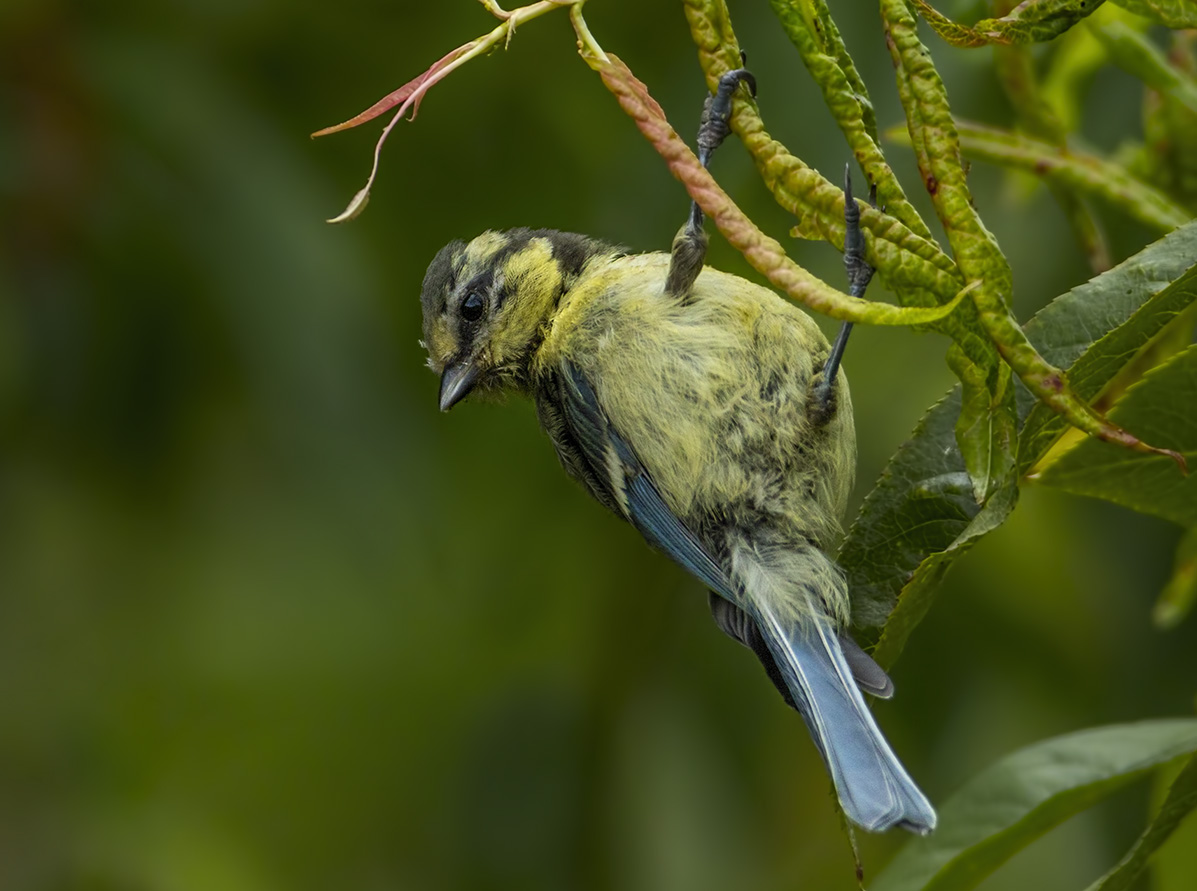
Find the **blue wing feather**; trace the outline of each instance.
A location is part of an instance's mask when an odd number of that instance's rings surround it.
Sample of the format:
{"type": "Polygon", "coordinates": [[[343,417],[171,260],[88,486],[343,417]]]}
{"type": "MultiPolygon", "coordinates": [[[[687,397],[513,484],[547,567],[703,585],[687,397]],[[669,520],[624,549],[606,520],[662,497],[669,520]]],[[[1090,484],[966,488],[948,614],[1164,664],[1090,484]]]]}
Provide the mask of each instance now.
{"type": "Polygon", "coordinates": [[[818,615],[802,622],[782,619],[748,592],[736,597],[734,583],[691,530],[670,511],[661,494],[627,442],[610,426],[592,386],[578,368],[567,364],[563,378],[563,417],[594,478],[601,483],[648,542],[662,551],[723,598],[745,610],[762,634],[778,671],[828,767],[844,811],[853,822],[876,832],[898,825],[924,834],[935,826],[935,812],[890,749],[863,700],[830,620],[818,615]]]}
{"type": "Polygon", "coordinates": [[[565,418],[596,474],[604,477],[619,503],[625,507],[628,519],[648,541],[721,596],[733,601],[732,587],[726,575],[695,535],[669,509],[660,493],[626,441],[611,427],[602,411],[593,388],[577,368],[571,365],[567,369],[565,418]],[[618,460],[610,461],[612,451],[618,460]]]}

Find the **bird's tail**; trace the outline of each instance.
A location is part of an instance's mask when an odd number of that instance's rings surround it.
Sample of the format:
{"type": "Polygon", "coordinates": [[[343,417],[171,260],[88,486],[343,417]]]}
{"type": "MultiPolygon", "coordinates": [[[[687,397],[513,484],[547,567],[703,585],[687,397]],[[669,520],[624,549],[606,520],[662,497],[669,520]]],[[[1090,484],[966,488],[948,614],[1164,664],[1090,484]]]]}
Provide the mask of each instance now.
{"type": "Polygon", "coordinates": [[[896,826],[924,835],[935,828],[936,815],[930,803],[904,769],[880,731],[857,686],[831,622],[823,615],[806,615],[799,621],[785,621],[766,603],[754,602],[750,608],[797,706],[829,770],[842,808],[849,819],[866,830],[880,832],[896,826]]]}

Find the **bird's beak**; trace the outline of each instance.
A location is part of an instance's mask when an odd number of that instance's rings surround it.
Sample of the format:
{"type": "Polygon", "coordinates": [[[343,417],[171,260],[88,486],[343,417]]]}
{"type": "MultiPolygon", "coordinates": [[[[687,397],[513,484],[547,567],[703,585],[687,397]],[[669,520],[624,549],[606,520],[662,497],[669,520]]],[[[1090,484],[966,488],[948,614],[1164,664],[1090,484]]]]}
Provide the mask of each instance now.
{"type": "Polygon", "coordinates": [[[479,376],[479,369],[468,360],[463,360],[446,367],[441,376],[439,396],[439,406],[441,411],[447,411],[463,398],[474,388],[479,376]]]}

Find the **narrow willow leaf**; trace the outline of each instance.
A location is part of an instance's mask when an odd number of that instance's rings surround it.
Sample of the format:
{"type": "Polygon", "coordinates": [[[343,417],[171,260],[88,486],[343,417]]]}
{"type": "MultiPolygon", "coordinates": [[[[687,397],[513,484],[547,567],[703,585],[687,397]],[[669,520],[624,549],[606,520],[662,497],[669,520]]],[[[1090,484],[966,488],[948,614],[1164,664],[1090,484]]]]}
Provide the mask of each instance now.
{"type": "Polygon", "coordinates": [[[870,301],[848,295],[831,287],[791,260],[778,242],[764,234],[735,204],[700,163],[690,148],[669,124],[661,108],[645,87],[614,54],[601,58],[584,53],[585,60],[595,70],[626,112],[668,165],[670,170],[686,187],[691,197],[713,221],[730,244],[742,253],[747,261],[773,284],[793,299],[814,310],[845,321],[883,325],[929,325],[950,315],[965,298],[968,289],[963,289],[948,304],[930,307],[905,307],[870,301]]]}
{"type": "Polygon", "coordinates": [[[822,90],[825,103],[844,135],[857,161],[877,188],[878,203],[922,238],[932,238],[930,230],[908,199],[880,149],[874,111],[865,86],[849,54],[824,0],[771,0],[771,6],[814,80],[822,90]]]}
{"type": "Polygon", "coordinates": [[[1170,629],[1181,623],[1191,611],[1197,599],[1197,526],[1189,529],[1182,538],[1177,548],[1172,575],[1153,608],[1152,619],[1156,626],[1162,629],[1170,629]]]}
{"type": "MultiPolygon", "coordinates": [[[[1115,376],[1172,321],[1197,300],[1197,221],[1169,234],[1108,272],[1068,291],[1027,324],[1027,334],[1051,362],[1067,368],[1070,385],[1084,399],[1094,399],[1115,376]]],[[[1020,436],[1019,456],[1021,473],[1037,463],[1065,430],[1067,424],[1043,405],[1033,405],[1026,399],[1023,411],[1030,410],[1020,436]]]]}
{"type": "MultiPolygon", "coordinates": [[[[768,134],[753,100],[736,102],[730,123],[755,163],[762,180],[779,205],[794,215],[798,222],[792,234],[798,237],[820,239],[842,248],[844,235],[843,190],[814,170],[768,134]]],[[[953,260],[931,238],[923,237],[892,216],[869,207],[861,207],[861,224],[866,240],[868,260],[876,267],[878,276],[906,306],[927,306],[949,301],[965,284],[953,260]]],[[[709,87],[714,90],[721,75],[740,66],[740,51],[724,0],[685,0],[685,12],[709,87]]]]}
{"type": "MultiPolygon", "coordinates": [[[[958,119],[957,124],[962,150],[969,158],[1027,171],[1072,190],[1090,193],[1107,201],[1152,228],[1165,232],[1182,225],[1192,219],[1192,215],[1161,192],[1132,175],[1121,165],[1075,149],[1065,150],[1046,142],[1005,130],[958,119]]],[[[905,141],[900,128],[892,128],[886,135],[905,141]]]]}
{"type": "MultiPolygon", "coordinates": [[[[890,52],[895,64],[899,95],[907,120],[907,128],[924,183],[944,228],[961,272],[967,281],[982,283],[971,293],[977,320],[1001,352],[1005,347],[1017,360],[1026,356],[1016,325],[1001,325],[999,320],[1009,317],[1005,305],[1012,292],[1011,270],[993,235],[986,229],[974,207],[960,155],[959,139],[949,106],[946,90],[927,50],[919,38],[916,23],[905,0],[882,0],[881,7],[890,52]]],[[[972,350],[967,342],[958,340],[969,363],[959,357],[952,363],[963,381],[965,400],[956,433],[978,503],[1009,482],[1014,468],[1012,399],[1007,396],[1010,376],[990,349],[972,350]]]]}
{"type": "Polygon", "coordinates": [[[436,62],[418,76],[381,99],[364,111],[339,124],[323,128],[312,133],[311,137],[316,138],[354,128],[378,117],[396,107],[402,105],[405,112],[410,110],[412,120],[416,115],[425,91],[420,90],[426,83],[453,62],[472,49],[475,41],[456,48],[436,62]]]}
{"type": "Polygon", "coordinates": [[[1166,719],[1085,730],[1035,744],[1005,757],[970,780],[940,808],[937,833],[909,842],[870,886],[871,891],[965,891],[975,887],[1005,861],[1058,824],[1093,805],[1155,767],[1197,750],[1197,719],[1166,719]]]}
{"type": "MultiPolygon", "coordinates": [[[[1074,493],[1103,499],[1178,523],[1186,528],[1197,526],[1197,474],[1179,478],[1170,462],[1159,457],[1138,454],[1087,438],[1049,465],[1036,477],[1043,484],[1074,493]]],[[[1143,380],[1131,387],[1111,411],[1111,417],[1142,431],[1153,440],[1197,459],[1197,379],[1197,345],[1193,345],[1147,374],[1143,380]]]]}
{"type": "MultiPolygon", "coordinates": [[[[954,425],[962,404],[959,386],[926,413],[909,440],[900,447],[865,500],[842,545],[838,558],[846,573],[852,597],[853,620],[864,642],[874,645],[922,563],[936,554],[935,572],[941,576],[970,545],[1004,518],[1005,503],[996,503],[988,516],[973,525],[981,510],[972,495],[970,481],[954,435],[954,425]]],[[[1180,313],[1197,298],[1197,270],[1189,271],[1197,254],[1197,222],[1167,236],[1105,274],[1062,295],[1038,313],[1026,326],[1026,333],[1046,360],[1066,368],[1075,387],[1091,399],[1180,313]]],[[[1018,393],[1019,414],[1026,418],[1019,452],[1024,468],[1037,462],[1068,425],[1022,388],[1018,393]]],[[[935,595],[926,571],[919,579],[911,605],[906,606],[886,645],[886,660],[889,665],[935,595]]]]}
{"type": "Polygon", "coordinates": [[[1191,757],[1171,785],[1165,801],[1140,838],[1119,864],[1105,876],[1090,886],[1089,891],[1128,891],[1146,867],[1150,858],[1172,834],[1179,825],[1197,806],[1197,757],[1191,757]]]}
{"type": "Polygon", "coordinates": [[[1197,81],[1171,64],[1163,51],[1141,32],[1120,21],[1098,24],[1094,23],[1090,27],[1093,33],[1104,46],[1114,64],[1141,80],[1148,86],[1175,99],[1192,110],[1197,111],[1197,81]]]}
{"type": "Polygon", "coordinates": [[[343,211],[326,222],[341,223],[355,219],[366,207],[379,170],[381,151],[394,128],[403,117],[410,112],[410,120],[414,120],[424,96],[434,85],[467,62],[490,51],[502,40],[506,46],[519,24],[538,17],[563,6],[549,0],[538,2],[504,13],[492,3],[485,4],[488,10],[503,19],[491,32],[452,50],[419,75],[387,95],[362,112],[339,124],[324,128],[311,134],[314,138],[351,129],[393,110],[392,117],[382,132],[374,147],[372,168],[366,183],[354,196],[343,211]]]}
{"type": "Polygon", "coordinates": [[[1027,44],[1049,41],[1059,36],[1101,6],[1104,0],[1032,0],[1019,4],[1011,14],[1000,18],[983,19],[972,26],[958,24],[935,10],[927,0],[914,0],[919,12],[940,37],[954,46],[970,48],[996,44],[1027,44]]]}
{"type": "Polygon", "coordinates": [[[1115,4],[1130,12],[1143,16],[1171,28],[1197,28],[1197,6],[1190,0],[1114,0],[1115,4]]]}

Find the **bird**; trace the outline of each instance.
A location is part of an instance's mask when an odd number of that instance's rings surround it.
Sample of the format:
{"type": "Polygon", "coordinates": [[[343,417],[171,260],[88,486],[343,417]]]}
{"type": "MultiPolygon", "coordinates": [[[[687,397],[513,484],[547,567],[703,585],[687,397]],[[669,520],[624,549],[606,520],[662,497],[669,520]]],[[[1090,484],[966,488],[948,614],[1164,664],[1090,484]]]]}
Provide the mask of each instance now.
{"type": "MultiPolygon", "coordinates": [[[[842,811],[853,824],[877,833],[896,826],[923,835],[935,827],[935,811],[882,736],[861,691],[885,698],[894,692],[889,677],[848,634],[850,601],[844,575],[830,556],[855,478],[856,439],[849,387],[840,364],[849,325],[831,346],[812,317],[768,288],[704,265],[707,243],[701,210],[694,204],[670,252],[635,253],[587,235],[531,227],[488,232],[444,245],[429,265],[422,286],[423,335],[429,367],[440,376],[439,407],[445,412],[466,398],[517,392],[531,398],[563,468],[594,497],[705,586],[713,619],[724,632],[753,650],[785,701],[800,713],[830,774],[842,811]]],[[[746,70],[726,74],[705,107],[698,140],[703,166],[726,132],[732,94],[742,81],[755,93],[755,82],[746,70]]],[[[845,261],[853,293],[862,293],[873,270],[864,260],[859,214],[847,177],[845,261]]]]}

